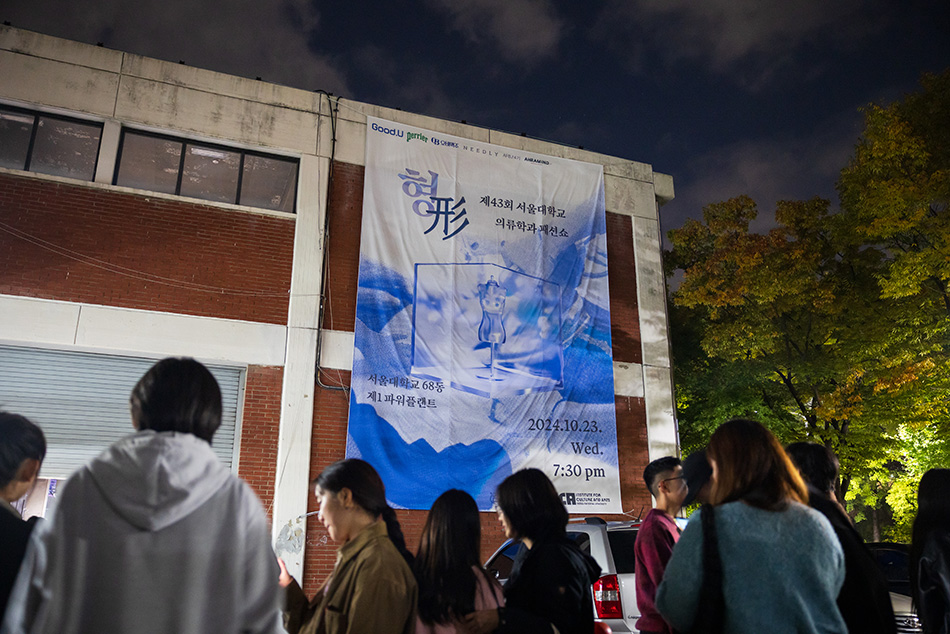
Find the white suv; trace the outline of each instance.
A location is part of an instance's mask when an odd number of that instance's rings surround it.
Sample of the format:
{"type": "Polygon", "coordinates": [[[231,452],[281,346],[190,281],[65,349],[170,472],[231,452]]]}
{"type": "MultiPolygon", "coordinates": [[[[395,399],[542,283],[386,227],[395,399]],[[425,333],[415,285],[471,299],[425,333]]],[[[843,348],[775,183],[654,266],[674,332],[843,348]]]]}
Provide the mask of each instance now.
{"type": "MultiPolygon", "coordinates": [[[[640,521],[607,522],[597,516],[571,522],[567,525],[567,536],[574,541],[582,551],[592,556],[601,567],[601,576],[592,586],[594,602],[595,618],[608,624],[613,632],[636,632],[635,624],[640,615],[637,607],[634,577],[635,565],[635,539],[640,525],[640,521]]],[[[523,546],[519,541],[507,540],[489,559],[484,567],[503,583],[510,574],[514,559],[523,546]]]]}

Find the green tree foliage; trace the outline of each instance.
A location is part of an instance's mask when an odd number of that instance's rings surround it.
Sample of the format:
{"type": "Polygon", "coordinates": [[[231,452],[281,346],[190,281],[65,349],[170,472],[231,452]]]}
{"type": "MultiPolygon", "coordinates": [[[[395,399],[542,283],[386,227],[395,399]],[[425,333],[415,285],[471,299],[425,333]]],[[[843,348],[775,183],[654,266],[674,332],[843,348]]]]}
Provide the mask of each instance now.
{"type": "Polygon", "coordinates": [[[780,201],[775,210],[775,228],[763,234],[749,231],[759,209],[747,195],[704,207],[702,222],[693,220],[668,234],[673,247],[666,260],[671,273],[682,270],[682,281],[670,299],[677,402],[684,453],[703,446],[716,426],[733,415],[753,417],[768,425],[785,443],[805,439],[825,444],[838,454],[842,468],[842,496],[859,519],[867,519],[876,537],[904,538],[913,517],[915,485],[926,468],[949,462],[948,444],[934,441],[935,431],[950,432],[950,210],[950,71],[923,77],[921,91],[887,107],[872,105],[865,109],[866,129],[838,182],[841,210],[833,213],[828,200],[780,201]],[[895,522],[881,530],[882,517],[895,522]]]}

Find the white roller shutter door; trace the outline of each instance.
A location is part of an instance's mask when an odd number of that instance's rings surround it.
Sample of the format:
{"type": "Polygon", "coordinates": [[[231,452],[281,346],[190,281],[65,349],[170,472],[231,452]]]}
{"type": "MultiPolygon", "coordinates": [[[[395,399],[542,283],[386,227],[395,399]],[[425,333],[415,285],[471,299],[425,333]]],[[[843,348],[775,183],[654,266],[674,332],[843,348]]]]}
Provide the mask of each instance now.
{"type": "MultiPolygon", "coordinates": [[[[145,372],[155,363],[155,359],[0,345],[0,409],[24,415],[42,428],[47,440],[48,449],[41,475],[46,478],[65,479],[77,468],[98,454],[116,440],[133,432],[129,408],[129,396],[133,387],[145,372]]],[[[244,369],[206,364],[221,388],[223,404],[223,421],[214,437],[212,448],[223,463],[236,472],[237,422],[242,399],[244,369]]]]}

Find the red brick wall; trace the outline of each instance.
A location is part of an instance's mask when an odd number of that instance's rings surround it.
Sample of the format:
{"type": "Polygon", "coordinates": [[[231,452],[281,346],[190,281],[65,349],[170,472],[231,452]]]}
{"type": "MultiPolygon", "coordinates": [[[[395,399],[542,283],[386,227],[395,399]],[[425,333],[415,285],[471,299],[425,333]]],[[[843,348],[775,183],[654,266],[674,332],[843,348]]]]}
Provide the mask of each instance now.
{"type": "MultiPolygon", "coordinates": [[[[330,196],[327,291],[327,302],[323,317],[323,327],[348,331],[354,330],[364,171],[363,167],[335,162],[330,196]]],[[[634,262],[632,218],[608,212],[607,217],[608,268],[623,273],[611,275],[609,288],[611,311],[614,360],[641,363],[641,355],[636,280],[633,274],[634,262]]],[[[622,503],[623,509],[636,515],[642,508],[651,508],[651,498],[642,483],[642,473],[647,463],[646,420],[644,399],[617,396],[616,403],[622,503]]],[[[313,438],[311,453],[311,479],[316,478],[327,465],[344,457],[349,392],[318,387],[315,394],[313,438]]],[[[323,527],[313,515],[308,523],[306,559],[304,565],[304,589],[311,595],[331,571],[335,560],[335,547],[323,527]]],[[[482,556],[485,560],[505,539],[495,513],[482,513],[482,556]]],[[[397,511],[410,550],[416,550],[426,516],[426,511],[397,511]]],[[[324,385],[349,386],[350,373],[324,369],[319,377],[324,385]]],[[[307,511],[316,511],[315,499],[311,494],[307,511]]],[[[606,519],[624,519],[619,514],[606,519]]]]}
{"type": "Polygon", "coordinates": [[[636,277],[633,273],[634,269],[634,249],[632,221],[631,217],[613,213],[606,213],[608,264],[608,285],[610,300],[612,351],[614,360],[620,362],[642,363],[642,351],[639,324],[636,277]]]}
{"type": "Polygon", "coordinates": [[[275,485],[283,374],[283,367],[265,366],[248,366],[247,371],[241,438],[240,457],[238,473],[257,494],[271,520],[275,485]]]}
{"type": "Polygon", "coordinates": [[[323,327],[336,330],[353,331],[355,327],[356,301],[359,263],[364,173],[364,167],[338,162],[333,164],[333,178],[330,195],[327,286],[325,293],[328,299],[323,316],[323,327]]]}
{"type": "Polygon", "coordinates": [[[285,324],[287,319],[295,226],[294,220],[218,208],[200,204],[55,182],[27,176],[0,174],[0,293],[176,313],[285,324]]]}
{"type": "Polygon", "coordinates": [[[645,401],[641,398],[615,396],[621,495],[624,511],[635,516],[644,516],[652,506],[652,498],[643,481],[642,474],[649,462],[647,438],[647,427],[645,401]]]}
{"type": "MultiPolygon", "coordinates": [[[[286,324],[296,221],[224,209],[178,200],[156,199],[144,194],[121,193],[79,184],[66,184],[28,176],[0,174],[0,293],[166,312],[286,324]],[[195,290],[199,286],[227,289],[224,293],[195,290]],[[172,283],[158,283],[158,278],[172,283]]],[[[238,472],[258,494],[270,514],[273,499],[283,368],[250,366],[247,375],[238,472]]]]}

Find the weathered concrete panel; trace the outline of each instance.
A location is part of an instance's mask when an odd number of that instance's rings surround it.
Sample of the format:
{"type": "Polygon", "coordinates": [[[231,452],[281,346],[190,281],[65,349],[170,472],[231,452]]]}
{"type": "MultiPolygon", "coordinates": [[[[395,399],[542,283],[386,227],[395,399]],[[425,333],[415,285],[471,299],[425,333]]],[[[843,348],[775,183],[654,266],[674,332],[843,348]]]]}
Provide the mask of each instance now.
{"type": "Polygon", "coordinates": [[[102,117],[112,117],[119,75],[112,72],[4,50],[0,50],[0,77],[3,83],[3,97],[43,106],[67,109],[74,112],[82,112],[102,117]]]}
{"type": "Polygon", "coordinates": [[[351,371],[354,353],[354,333],[345,331],[328,330],[324,329],[321,333],[321,351],[320,366],[324,368],[351,371]]]}
{"type": "Polygon", "coordinates": [[[323,249],[323,232],[325,215],[326,191],[329,168],[329,160],[305,154],[300,161],[294,242],[294,255],[288,325],[292,328],[306,328],[315,329],[319,327],[319,310],[324,256],[323,249]]]}
{"type": "Polygon", "coordinates": [[[193,89],[235,98],[314,113],[319,113],[320,103],[323,98],[317,93],[198,68],[186,65],[131,54],[127,54],[122,67],[123,74],[143,79],[180,86],[187,86],[193,89]]]}
{"type": "Polygon", "coordinates": [[[115,73],[120,72],[124,53],[106,48],[58,38],[38,33],[0,25],[0,50],[10,51],[48,60],[64,62],[93,69],[115,73]]]}
{"type": "Polygon", "coordinates": [[[305,531],[309,490],[311,437],[313,426],[313,406],[316,372],[316,329],[290,328],[287,332],[287,361],[284,371],[281,404],[281,413],[273,509],[272,535],[277,553],[284,561],[294,578],[302,579],[305,549],[302,541],[288,539],[283,526],[291,526],[299,519],[301,530],[305,531]]]}
{"type": "Polygon", "coordinates": [[[615,213],[654,220],[658,218],[653,186],[652,183],[605,174],[605,188],[606,210],[615,213]]]}
{"type": "MultiPolygon", "coordinates": [[[[355,165],[365,165],[365,138],[366,126],[365,118],[362,123],[346,119],[338,119],[336,130],[336,145],[334,157],[335,160],[355,165]]],[[[331,157],[333,135],[329,117],[321,117],[319,124],[319,138],[318,155],[327,158],[331,157]]]]}
{"type": "Polygon", "coordinates": [[[100,139],[100,149],[96,168],[94,181],[98,183],[107,185],[111,184],[115,169],[121,133],[121,124],[115,120],[109,119],[104,122],[102,132],[100,139]]]}
{"type": "Polygon", "coordinates": [[[654,173],[653,177],[654,183],[655,194],[660,204],[664,204],[674,200],[675,194],[673,180],[672,176],[660,173],[654,173]]]}
{"type": "Polygon", "coordinates": [[[284,365],[287,328],[280,325],[221,319],[84,304],[75,327],[76,345],[101,350],[136,351],[164,356],[192,356],[208,360],[245,363],[256,365],[284,365]]]}
{"type": "Polygon", "coordinates": [[[74,344],[75,334],[81,306],[80,304],[8,295],[0,295],[0,313],[3,317],[0,321],[0,340],[19,343],[56,345],[61,346],[74,344]]]}
{"type": "Polygon", "coordinates": [[[644,365],[667,368],[671,366],[670,360],[668,327],[666,309],[666,290],[662,264],[662,256],[659,238],[659,221],[635,217],[633,219],[641,341],[644,365]]]}
{"type": "Polygon", "coordinates": [[[644,398],[644,388],[643,365],[636,363],[618,362],[614,362],[613,366],[614,378],[614,389],[615,395],[620,396],[639,398],[644,398]]]}
{"type": "Polygon", "coordinates": [[[669,368],[659,368],[644,365],[644,377],[649,458],[651,461],[661,457],[678,454],[679,448],[678,433],[674,413],[672,385],[672,375],[669,368]]]}
{"type": "Polygon", "coordinates": [[[128,76],[122,76],[116,106],[116,118],[171,130],[179,130],[254,147],[268,147],[313,155],[316,147],[318,114],[310,112],[284,109],[252,101],[207,92],[186,87],[128,76]]]}

